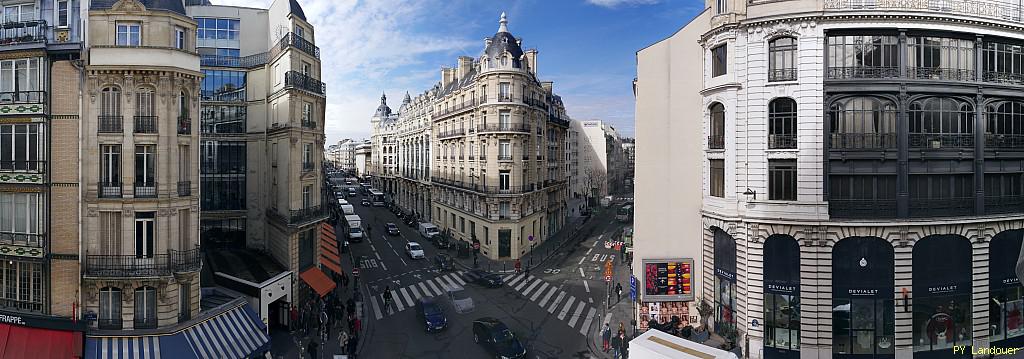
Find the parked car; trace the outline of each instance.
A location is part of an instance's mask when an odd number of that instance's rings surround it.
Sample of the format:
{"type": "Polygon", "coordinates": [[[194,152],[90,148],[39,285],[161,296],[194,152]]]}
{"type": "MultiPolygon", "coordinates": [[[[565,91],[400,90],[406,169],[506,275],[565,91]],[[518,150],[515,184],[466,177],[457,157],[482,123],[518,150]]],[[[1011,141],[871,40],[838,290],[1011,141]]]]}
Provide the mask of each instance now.
{"type": "Polygon", "coordinates": [[[420,223],[418,230],[423,237],[429,239],[440,233],[438,227],[431,223],[420,223]]]}
{"type": "Polygon", "coordinates": [[[447,254],[439,253],[434,258],[434,263],[438,270],[445,271],[453,269],[453,262],[451,257],[447,254]]]}
{"type": "Polygon", "coordinates": [[[437,248],[441,249],[445,249],[451,247],[451,242],[448,237],[444,235],[439,233],[431,237],[431,241],[437,248]]]}
{"type": "Polygon", "coordinates": [[[474,342],[483,346],[492,353],[501,358],[511,358],[520,359],[526,357],[526,349],[516,337],[514,333],[502,322],[492,317],[484,317],[478,319],[473,322],[473,334],[474,342]]]}
{"type": "Polygon", "coordinates": [[[440,305],[431,297],[424,297],[420,299],[416,308],[420,318],[425,322],[425,327],[427,332],[432,332],[444,330],[447,324],[446,317],[440,305]]]}
{"type": "Polygon", "coordinates": [[[390,222],[389,222],[385,224],[386,230],[389,235],[399,235],[400,233],[399,227],[394,223],[390,222]]]}
{"type": "Polygon", "coordinates": [[[349,197],[353,197],[357,196],[357,193],[355,189],[353,188],[349,188],[348,191],[348,195],[349,197]]]}
{"type": "Polygon", "coordinates": [[[369,200],[369,198],[365,197],[361,200],[360,204],[363,206],[370,206],[371,204],[369,200]]]}
{"type": "Polygon", "coordinates": [[[406,252],[409,257],[413,259],[421,259],[425,258],[424,250],[422,248],[417,242],[409,242],[406,246],[406,252]]]}
{"type": "Polygon", "coordinates": [[[447,288],[447,295],[453,307],[457,313],[467,313],[475,309],[473,299],[463,287],[453,284],[447,288]]]}
{"type": "Polygon", "coordinates": [[[496,288],[502,286],[503,280],[500,275],[479,269],[474,269],[464,274],[465,279],[469,282],[478,284],[479,285],[491,288],[496,288]]]}

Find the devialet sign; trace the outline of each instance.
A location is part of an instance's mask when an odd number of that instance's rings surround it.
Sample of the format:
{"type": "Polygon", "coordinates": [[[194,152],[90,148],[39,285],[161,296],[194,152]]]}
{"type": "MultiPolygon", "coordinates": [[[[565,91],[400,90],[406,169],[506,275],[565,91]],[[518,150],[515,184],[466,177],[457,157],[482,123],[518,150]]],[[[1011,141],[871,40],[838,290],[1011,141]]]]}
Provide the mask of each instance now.
{"type": "Polygon", "coordinates": [[[1003,6],[1008,6],[1008,4],[991,1],[975,1],[965,0],[961,1],[943,0],[825,0],[824,5],[825,10],[844,10],[865,9],[884,10],[931,11],[962,14],[986,17],[1002,17],[1001,11],[1003,6]]]}

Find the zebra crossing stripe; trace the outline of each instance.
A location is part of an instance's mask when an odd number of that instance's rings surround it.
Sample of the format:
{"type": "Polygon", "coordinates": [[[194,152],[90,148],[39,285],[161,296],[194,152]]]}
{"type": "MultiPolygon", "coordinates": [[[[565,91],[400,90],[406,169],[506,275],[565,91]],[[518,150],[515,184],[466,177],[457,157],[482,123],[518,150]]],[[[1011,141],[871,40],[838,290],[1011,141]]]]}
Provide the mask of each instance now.
{"type": "Polygon", "coordinates": [[[371,297],[371,302],[374,313],[376,319],[379,320],[383,317],[380,307],[376,299],[377,299],[375,295],[374,297],[371,297]]]}
{"type": "Polygon", "coordinates": [[[504,277],[503,278],[503,283],[509,283],[509,280],[513,278],[516,275],[514,274],[510,274],[504,277]]]}
{"type": "Polygon", "coordinates": [[[586,307],[586,303],[582,301],[581,301],[571,318],[569,324],[570,327],[575,327],[576,323],[577,323],[584,308],[586,307]]]}
{"type": "Polygon", "coordinates": [[[397,308],[396,312],[402,311],[404,310],[404,306],[402,302],[398,296],[398,292],[392,289],[391,294],[393,299],[392,302],[395,303],[396,308],[397,308]]]}
{"type": "Polygon", "coordinates": [[[518,284],[515,288],[516,291],[520,291],[521,293],[521,289],[527,284],[535,279],[533,276],[529,276],[529,278],[526,278],[518,284]]]}
{"type": "Polygon", "coordinates": [[[425,283],[423,282],[421,282],[417,284],[420,288],[422,290],[424,298],[425,297],[432,297],[434,296],[428,289],[425,283]]]}
{"type": "Polygon", "coordinates": [[[411,285],[408,287],[414,298],[417,301],[422,298],[422,296],[419,292],[416,287],[416,285],[411,285]]]}
{"type": "Polygon", "coordinates": [[[524,296],[528,295],[531,291],[541,283],[545,281],[538,279],[534,281],[533,282],[525,291],[521,292],[524,296]]]}
{"type": "Polygon", "coordinates": [[[546,290],[550,283],[544,282],[543,285],[534,292],[530,299],[532,302],[536,302],[537,298],[546,290]]]}
{"type": "Polygon", "coordinates": [[[443,292],[442,290],[438,289],[438,287],[434,284],[432,280],[427,280],[426,283],[428,284],[435,294],[434,295],[438,296],[442,294],[443,292]]]}
{"type": "Polygon", "coordinates": [[[514,285],[520,280],[524,277],[518,274],[512,274],[504,281],[506,285],[510,287],[514,285]]]}
{"type": "Polygon", "coordinates": [[[462,276],[454,273],[452,273],[451,275],[450,273],[450,278],[454,279],[460,286],[465,286],[466,284],[466,282],[460,277],[462,276]]]}
{"type": "Polygon", "coordinates": [[[552,285],[551,288],[539,304],[539,306],[543,309],[549,300],[558,289],[556,286],[552,285]]]}
{"type": "Polygon", "coordinates": [[[562,309],[558,317],[559,320],[563,320],[568,312],[571,306],[575,300],[575,296],[570,296],[570,297],[562,309]]]}
{"type": "Polygon", "coordinates": [[[450,285],[452,288],[461,287],[462,285],[458,283],[459,282],[455,280],[455,278],[453,274],[449,274],[449,275],[443,277],[443,279],[447,281],[450,285]]]}
{"type": "Polygon", "coordinates": [[[596,313],[596,309],[592,308],[589,308],[589,310],[586,316],[586,319],[580,329],[580,333],[584,335],[586,335],[589,330],[590,326],[594,319],[596,313]]]}
{"type": "Polygon", "coordinates": [[[564,296],[565,296],[566,292],[562,291],[559,291],[559,295],[556,298],[551,304],[551,305],[548,309],[549,314],[550,313],[554,313],[555,310],[557,306],[561,301],[564,296]]]}
{"type": "Polygon", "coordinates": [[[408,307],[412,307],[414,304],[414,302],[408,293],[408,292],[405,288],[401,288],[400,291],[405,299],[408,307]]]}

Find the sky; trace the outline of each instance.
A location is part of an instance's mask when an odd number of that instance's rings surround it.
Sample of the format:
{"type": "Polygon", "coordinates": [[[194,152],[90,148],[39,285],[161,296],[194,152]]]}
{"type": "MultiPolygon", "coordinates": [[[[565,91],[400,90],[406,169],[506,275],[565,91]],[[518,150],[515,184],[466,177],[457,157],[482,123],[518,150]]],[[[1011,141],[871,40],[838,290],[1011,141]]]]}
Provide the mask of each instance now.
{"type": "MultiPolygon", "coordinates": [[[[326,131],[327,146],[345,138],[369,138],[371,118],[380,101],[381,92],[388,94],[388,104],[396,112],[406,91],[414,97],[439,82],[441,67],[454,67],[458,56],[478,57],[484,48],[484,39],[495,34],[501,12],[507,13],[509,32],[522,39],[523,49],[538,49],[538,77],[543,81],[554,81],[554,92],[561,96],[570,117],[576,120],[600,119],[608,122],[624,137],[634,137],[634,100],[631,83],[635,77],[635,53],[640,49],[669,36],[698,14],[703,6],[703,0],[366,0],[299,0],[308,19],[315,28],[315,41],[321,50],[322,79],[327,85],[326,131]]],[[[214,4],[269,8],[271,0],[211,0],[214,4]]]]}

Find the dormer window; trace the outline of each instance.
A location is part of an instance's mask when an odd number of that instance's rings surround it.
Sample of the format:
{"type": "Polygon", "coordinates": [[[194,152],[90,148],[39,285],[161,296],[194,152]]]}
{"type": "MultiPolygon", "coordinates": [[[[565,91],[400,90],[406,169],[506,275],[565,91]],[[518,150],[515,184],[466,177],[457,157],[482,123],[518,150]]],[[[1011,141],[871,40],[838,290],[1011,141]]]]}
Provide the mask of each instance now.
{"type": "Polygon", "coordinates": [[[141,46],[141,24],[132,22],[124,22],[122,23],[117,23],[116,28],[116,46],[141,46]]]}

